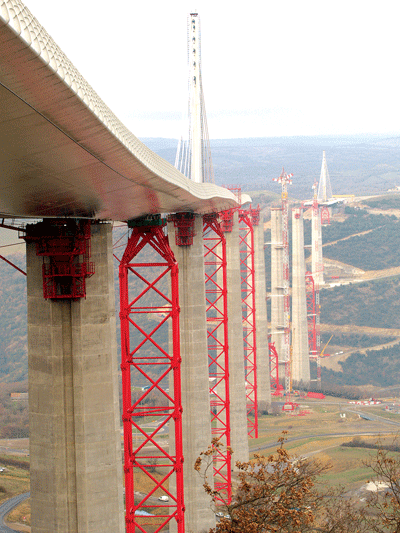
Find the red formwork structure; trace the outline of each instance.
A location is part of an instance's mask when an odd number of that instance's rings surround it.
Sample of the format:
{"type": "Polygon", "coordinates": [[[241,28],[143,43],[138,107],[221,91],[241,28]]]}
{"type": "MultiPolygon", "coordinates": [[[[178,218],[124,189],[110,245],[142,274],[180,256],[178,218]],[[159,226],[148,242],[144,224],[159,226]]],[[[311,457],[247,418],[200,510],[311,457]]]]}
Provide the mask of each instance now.
{"type": "Polygon", "coordinates": [[[308,338],[310,358],[316,360],[317,366],[317,382],[321,383],[320,349],[320,322],[319,293],[315,285],[313,277],[311,272],[306,272],[306,294],[307,312],[308,334],[308,338]]]}
{"type": "Polygon", "coordinates": [[[328,207],[326,206],[322,206],[321,211],[321,224],[324,225],[330,225],[330,212],[328,207]]]}
{"type": "Polygon", "coordinates": [[[226,240],[220,224],[218,213],[203,215],[203,233],[205,276],[206,310],[208,351],[210,391],[211,425],[212,435],[218,438],[222,445],[221,448],[216,449],[213,460],[214,478],[214,489],[222,495],[224,502],[230,503],[232,494],[231,480],[230,419],[229,364],[228,329],[226,240]]]}
{"type": "Polygon", "coordinates": [[[256,308],[255,301],[255,278],[254,255],[254,238],[253,223],[251,209],[247,210],[239,210],[239,240],[241,283],[242,315],[244,343],[245,376],[246,388],[247,410],[248,435],[253,438],[258,438],[257,364],[256,320],[255,315],[256,308]]]}
{"type": "Polygon", "coordinates": [[[95,271],[94,263],[90,261],[91,253],[91,222],[87,220],[71,219],[48,219],[34,225],[28,225],[26,234],[21,237],[27,241],[35,243],[37,256],[43,257],[42,273],[43,285],[43,298],[48,299],[77,299],[86,297],[86,279],[92,276],[95,271]]]}
{"type": "Polygon", "coordinates": [[[178,533],[184,533],[184,501],[182,435],[182,409],[181,394],[178,266],[164,230],[165,222],[159,215],[127,223],[132,228],[127,245],[119,266],[122,376],[124,442],[124,471],[125,475],[126,533],[147,532],[148,517],[138,516],[138,511],[150,511],[157,523],[151,522],[151,531],[159,532],[171,522],[175,522],[178,533]],[[150,488],[145,495],[134,492],[135,472],[144,475],[150,488]],[[174,434],[175,449],[170,450],[162,445],[161,437],[168,426],[170,435],[174,434]],[[137,395],[132,392],[133,383],[145,384],[137,395]],[[171,336],[168,343],[168,330],[171,336]],[[145,249],[151,253],[145,255],[145,249]]]}

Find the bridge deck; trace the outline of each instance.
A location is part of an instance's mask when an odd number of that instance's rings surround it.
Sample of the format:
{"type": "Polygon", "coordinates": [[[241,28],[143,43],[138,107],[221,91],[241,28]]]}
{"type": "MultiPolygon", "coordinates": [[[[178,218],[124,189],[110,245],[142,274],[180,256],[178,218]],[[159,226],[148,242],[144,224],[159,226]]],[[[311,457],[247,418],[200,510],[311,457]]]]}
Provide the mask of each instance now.
{"type": "Polygon", "coordinates": [[[4,0],[0,14],[0,215],[16,217],[83,216],[114,220],[125,220],[151,213],[187,211],[202,213],[230,208],[237,205],[235,196],[225,189],[211,184],[197,184],[189,180],[167,162],[155,154],[136,138],[116,117],[93,90],[20,0],[4,0]]]}

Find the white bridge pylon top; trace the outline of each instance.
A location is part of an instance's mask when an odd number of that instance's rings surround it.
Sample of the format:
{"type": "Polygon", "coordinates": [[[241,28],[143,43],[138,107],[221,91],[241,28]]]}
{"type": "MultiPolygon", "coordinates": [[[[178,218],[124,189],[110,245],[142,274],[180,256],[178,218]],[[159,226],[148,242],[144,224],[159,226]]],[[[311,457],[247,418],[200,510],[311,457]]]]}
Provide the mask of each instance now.
{"type": "Polygon", "coordinates": [[[325,151],[323,151],[323,159],[322,163],[320,179],[318,189],[317,198],[319,202],[325,202],[329,201],[332,197],[332,190],[329,175],[326,159],[325,151]]]}
{"type": "Polygon", "coordinates": [[[207,183],[194,183],[138,140],[118,119],[104,103],[20,0],[1,0],[0,19],[0,217],[52,217],[56,216],[87,217],[114,220],[125,220],[149,214],[184,211],[203,213],[232,208],[238,205],[235,195],[226,189],[207,183]]]}

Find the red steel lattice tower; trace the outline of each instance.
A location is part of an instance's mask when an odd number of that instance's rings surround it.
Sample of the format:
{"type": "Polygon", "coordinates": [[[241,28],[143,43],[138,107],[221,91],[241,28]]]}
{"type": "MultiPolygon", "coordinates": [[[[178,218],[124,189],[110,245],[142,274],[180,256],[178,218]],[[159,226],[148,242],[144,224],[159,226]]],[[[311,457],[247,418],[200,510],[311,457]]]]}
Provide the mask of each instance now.
{"type": "Polygon", "coordinates": [[[320,302],[319,291],[320,281],[323,281],[322,242],[320,238],[321,223],[317,192],[317,183],[314,183],[313,188],[314,190],[312,212],[312,263],[313,271],[311,274],[313,279],[314,289],[315,313],[315,349],[317,365],[317,383],[321,384],[320,348],[320,302]]]}
{"type": "Polygon", "coordinates": [[[279,178],[273,178],[273,180],[281,184],[282,190],[281,196],[282,212],[282,229],[283,267],[283,289],[284,311],[284,322],[283,326],[284,332],[284,336],[282,360],[285,361],[285,391],[287,395],[290,394],[291,375],[290,360],[290,306],[289,283],[289,225],[288,202],[288,198],[287,185],[293,183],[291,179],[294,174],[287,174],[283,168],[279,178]]]}
{"type": "Polygon", "coordinates": [[[270,369],[270,378],[271,390],[274,396],[280,396],[282,393],[282,387],[279,381],[279,360],[277,351],[275,347],[275,342],[269,342],[269,347],[270,369]]]}
{"type": "Polygon", "coordinates": [[[258,412],[257,389],[257,353],[256,330],[255,301],[255,276],[254,253],[254,236],[252,215],[251,210],[239,210],[239,241],[241,280],[242,310],[242,315],[244,342],[245,374],[247,407],[248,435],[253,438],[258,438],[258,412]]]}
{"type": "Polygon", "coordinates": [[[307,311],[308,333],[308,337],[310,358],[316,360],[317,366],[317,382],[321,383],[320,347],[320,322],[319,293],[315,289],[315,283],[311,272],[306,272],[306,293],[307,311]]]}
{"type": "Polygon", "coordinates": [[[132,231],[119,267],[122,377],[123,399],[124,460],[126,513],[126,533],[146,532],[146,518],[135,515],[137,510],[153,510],[152,515],[159,519],[154,531],[159,533],[169,522],[176,521],[178,533],[184,533],[184,509],[181,394],[178,266],[164,231],[165,222],[158,216],[132,221],[132,231]],[[146,494],[135,498],[134,487],[134,471],[142,473],[151,487],[146,494]],[[162,446],[158,438],[169,424],[169,431],[175,434],[175,449],[170,451],[162,446]],[[148,384],[137,394],[132,393],[132,385],[139,382],[148,384]],[[149,262],[141,253],[145,248],[150,249],[155,260],[149,262]],[[169,480],[175,475],[176,491],[169,490],[169,480]],[[154,503],[154,496],[164,495],[166,501],[154,503]],[[170,345],[161,339],[168,338],[169,327],[172,335],[170,345]],[[151,417],[152,426],[145,426],[146,417],[151,417]],[[169,393],[168,383],[173,384],[173,393],[169,393]],[[163,474],[155,477],[154,468],[163,474]]]}
{"type": "Polygon", "coordinates": [[[232,492],[231,484],[230,419],[229,366],[228,325],[226,240],[216,213],[203,216],[203,230],[205,277],[207,335],[209,363],[210,393],[211,420],[212,434],[218,438],[223,445],[221,449],[216,449],[214,457],[214,489],[223,494],[224,501],[230,503],[232,492]]]}
{"type": "Polygon", "coordinates": [[[327,206],[323,206],[321,209],[321,224],[324,225],[330,225],[330,214],[329,209],[327,206]]]}

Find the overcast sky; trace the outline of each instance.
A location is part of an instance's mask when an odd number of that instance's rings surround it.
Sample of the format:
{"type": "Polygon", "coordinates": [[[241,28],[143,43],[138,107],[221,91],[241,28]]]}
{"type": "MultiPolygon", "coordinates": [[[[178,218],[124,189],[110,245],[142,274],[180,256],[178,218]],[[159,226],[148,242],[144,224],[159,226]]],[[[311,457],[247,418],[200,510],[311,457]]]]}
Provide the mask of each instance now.
{"type": "Polygon", "coordinates": [[[222,138],[364,133],[400,133],[400,121],[398,59],[399,41],[399,0],[322,0],[284,1],[247,0],[239,3],[222,0],[198,0],[194,3],[181,0],[25,0],[26,5],[106,103],[136,136],[178,138],[182,130],[181,116],[187,101],[187,13],[197,10],[200,16],[202,37],[202,74],[210,138],[222,138]]]}

